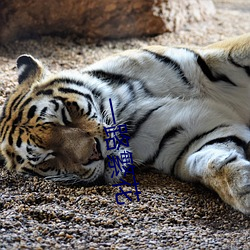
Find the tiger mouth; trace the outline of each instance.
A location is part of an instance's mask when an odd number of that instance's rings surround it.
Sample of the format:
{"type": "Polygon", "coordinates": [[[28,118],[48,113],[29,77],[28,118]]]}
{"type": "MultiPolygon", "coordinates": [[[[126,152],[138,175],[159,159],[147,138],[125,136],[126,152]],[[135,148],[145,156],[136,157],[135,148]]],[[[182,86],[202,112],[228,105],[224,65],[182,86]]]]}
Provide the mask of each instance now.
{"type": "Polygon", "coordinates": [[[100,186],[107,184],[103,175],[101,175],[98,177],[93,181],[87,181],[82,179],[82,178],[75,174],[64,174],[66,175],[53,176],[49,176],[45,177],[45,180],[53,181],[65,186],[83,187],[100,186]]]}
{"type": "Polygon", "coordinates": [[[104,159],[103,155],[102,157],[101,146],[100,141],[96,138],[94,138],[96,143],[95,145],[95,149],[92,153],[87,163],[83,164],[85,166],[90,164],[96,161],[99,161],[104,159]]]}

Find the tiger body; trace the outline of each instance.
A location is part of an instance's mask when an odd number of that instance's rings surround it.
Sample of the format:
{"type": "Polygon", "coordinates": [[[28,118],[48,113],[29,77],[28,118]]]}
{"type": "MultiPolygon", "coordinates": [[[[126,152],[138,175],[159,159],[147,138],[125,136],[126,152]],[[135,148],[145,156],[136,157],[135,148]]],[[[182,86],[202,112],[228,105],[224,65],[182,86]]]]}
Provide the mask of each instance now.
{"type": "Polygon", "coordinates": [[[111,178],[112,171],[107,164],[107,155],[117,155],[125,150],[122,147],[118,150],[107,151],[105,139],[104,127],[112,126],[112,118],[109,101],[111,97],[117,124],[127,124],[130,148],[134,161],[142,165],[151,166],[165,173],[174,175],[181,180],[200,182],[216,191],[224,201],[244,213],[250,213],[250,161],[249,150],[250,132],[249,128],[250,118],[249,98],[250,94],[250,34],[200,48],[193,48],[153,46],[137,50],[126,51],[103,60],[87,67],[80,72],[70,71],[63,71],[53,75],[46,71],[40,61],[26,55],[20,57],[17,62],[19,73],[19,86],[6,102],[1,120],[1,153],[6,160],[6,167],[21,172],[32,172],[52,180],[87,185],[93,184],[116,183],[123,175],[123,171],[111,178]]]}

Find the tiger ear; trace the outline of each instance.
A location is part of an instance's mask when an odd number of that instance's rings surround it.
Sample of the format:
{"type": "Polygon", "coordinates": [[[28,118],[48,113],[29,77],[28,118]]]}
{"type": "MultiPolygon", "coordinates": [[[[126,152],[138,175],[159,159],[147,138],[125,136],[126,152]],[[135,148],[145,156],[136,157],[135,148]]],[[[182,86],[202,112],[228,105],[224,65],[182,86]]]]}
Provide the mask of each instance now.
{"type": "Polygon", "coordinates": [[[18,80],[19,84],[27,84],[30,86],[36,81],[40,80],[42,78],[43,74],[43,66],[41,62],[33,58],[32,56],[28,55],[21,55],[17,60],[18,76],[18,80]]]}

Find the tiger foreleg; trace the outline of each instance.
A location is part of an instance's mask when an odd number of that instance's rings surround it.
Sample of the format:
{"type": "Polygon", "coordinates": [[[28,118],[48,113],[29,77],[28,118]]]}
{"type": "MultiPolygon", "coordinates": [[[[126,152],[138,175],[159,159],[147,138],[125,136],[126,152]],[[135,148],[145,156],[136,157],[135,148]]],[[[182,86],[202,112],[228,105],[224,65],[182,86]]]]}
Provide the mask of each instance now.
{"type": "Polygon", "coordinates": [[[233,149],[219,148],[213,148],[209,146],[202,150],[191,154],[186,160],[183,166],[178,168],[176,174],[183,179],[189,181],[198,181],[217,192],[221,198],[224,201],[236,209],[246,214],[250,214],[250,162],[246,160],[245,153],[237,151],[233,149]]]}

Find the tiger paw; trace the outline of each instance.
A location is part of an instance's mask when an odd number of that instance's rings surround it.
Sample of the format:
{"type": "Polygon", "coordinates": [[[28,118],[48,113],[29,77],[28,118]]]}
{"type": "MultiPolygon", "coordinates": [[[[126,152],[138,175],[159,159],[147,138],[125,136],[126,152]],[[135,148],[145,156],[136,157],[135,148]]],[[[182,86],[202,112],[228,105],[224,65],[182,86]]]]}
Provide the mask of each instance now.
{"type": "Polygon", "coordinates": [[[231,162],[235,161],[237,158],[238,154],[234,151],[230,152],[228,152],[224,154],[221,154],[214,159],[211,163],[211,167],[215,169],[217,171],[219,170],[231,162]]]}
{"type": "Polygon", "coordinates": [[[226,158],[223,167],[220,163],[219,166],[209,166],[208,176],[206,174],[206,182],[211,188],[215,190],[224,201],[236,209],[240,211],[245,214],[250,214],[250,162],[243,159],[238,159],[232,156],[226,158]]]}

